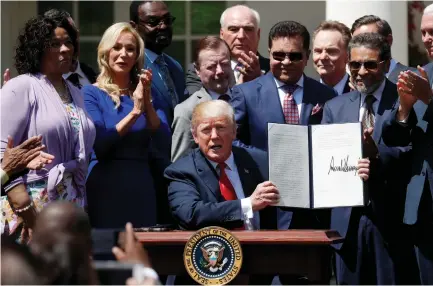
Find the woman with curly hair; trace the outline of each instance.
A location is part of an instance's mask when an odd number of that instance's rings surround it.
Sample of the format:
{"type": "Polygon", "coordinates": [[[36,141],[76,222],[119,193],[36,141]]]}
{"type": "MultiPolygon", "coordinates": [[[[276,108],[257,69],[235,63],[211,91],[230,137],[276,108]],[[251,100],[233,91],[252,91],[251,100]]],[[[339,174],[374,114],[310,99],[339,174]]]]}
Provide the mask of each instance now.
{"type": "Polygon", "coordinates": [[[39,16],[28,21],[18,39],[15,58],[15,65],[20,75],[10,80],[1,90],[1,158],[6,147],[8,135],[18,144],[33,136],[42,135],[47,152],[56,157],[43,169],[29,173],[13,180],[5,187],[6,195],[1,198],[2,210],[1,226],[4,233],[12,235],[21,242],[27,242],[37,213],[50,201],[61,200],[71,201],[84,209],[86,203],[85,184],[89,157],[95,137],[95,128],[84,108],[84,103],[79,89],[63,79],[62,74],[67,73],[78,44],[76,32],[67,20],[52,20],[39,16]]]}
{"type": "Polygon", "coordinates": [[[148,70],[142,70],[144,59],[144,43],[138,33],[127,23],[116,23],[109,27],[104,33],[98,47],[98,62],[100,73],[95,84],[86,86],[82,90],[87,111],[93,119],[96,129],[96,136],[93,155],[87,183],[88,213],[92,228],[122,228],[127,222],[131,222],[134,226],[141,227],[154,225],[157,221],[157,197],[152,176],[152,170],[155,166],[149,164],[149,155],[152,142],[162,137],[170,142],[170,129],[164,114],[157,99],[152,100],[151,93],[152,72],[148,70]]]}

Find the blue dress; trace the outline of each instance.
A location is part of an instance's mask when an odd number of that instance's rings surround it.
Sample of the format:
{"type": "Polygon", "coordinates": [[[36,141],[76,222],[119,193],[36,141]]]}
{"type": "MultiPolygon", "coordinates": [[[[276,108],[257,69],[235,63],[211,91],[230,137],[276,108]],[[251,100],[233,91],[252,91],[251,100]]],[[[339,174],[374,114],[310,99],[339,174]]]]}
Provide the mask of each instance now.
{"type": "Polygon", "coordinates": [[[116,109],[114,103],[106,92],[92,85],[82,87],[86,109],[93,120],[96,128],[96,136],[86,186],[89,219],[93,228],[123,228],[127,222],[131,222],[134,227],[143,227],[155,225],[157,221],[157,198],[152,170],[149,161],[152,143],[169,144],[171,136],[170,129],[163,111],[159,108],[159,104],[154,100],[153,105],[162,123],[158,130],[152,131],[148,129],[145,115],[140,116],[126,135],[120,136],[115,127],[133,108],[133,100],[128,96],[120,96],[120,106],[116,109]]]}

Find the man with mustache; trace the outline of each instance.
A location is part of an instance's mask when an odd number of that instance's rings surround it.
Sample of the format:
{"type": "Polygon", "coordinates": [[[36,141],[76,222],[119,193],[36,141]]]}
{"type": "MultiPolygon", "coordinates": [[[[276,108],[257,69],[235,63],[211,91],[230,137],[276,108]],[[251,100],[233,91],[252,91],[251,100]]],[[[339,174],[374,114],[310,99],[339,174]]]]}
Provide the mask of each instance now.
{"type": "Polygon", "coordinates": [[[352,38],[348,45],[350,73],[356,90],[326,102],[324,109],[322,123],[326,124],[337,123],[361,122],[363,126],[363,156],[369,159],[371,168],[370,173],[370,178],[367,183],[369,199],[365,206],[357,208],[343,207],[332,209],[331,218],[331,229],[335,229],[345,238],[344,242],[333,246],[336,251],[336,273],[337,283],[353,285],[366,284],[416,284],[415,258],[406,238],[401,224],[402,214],[401,208],[404,203],[405,192],[404,188],[406,177],[403,171],[405,167],[405,149],[389,147],[382,142],[382,124],[392,111],[398,98],[396,85],[389,81],[385,76],[389,69],[391,57],[390,47],[387,41],[380,35],[376,33],[362,33],[352,38]]]}
{"type": "MultiPolygon", "coordinates": [[[[389,46],[391,47],[393,43],[393,39],[392,30],[389,24],[386,20],[380,18],[374,15],[365,15],[355,20],[351,28],[352,37],[362,33],[377,33],[384,37],[384,40],[388,42],[389,46]]],[[[395,84],[397,83],[399,73],[402,71],[411,70],[416,70],[404,65],[392,58],[390,60],[390,66],[386,76],[389,80],[395,84]]]]}
{"type": "Polygon", "coordinates": [[[187,100],[176,106],[174,113],[174,119],[172,127],[173,130],[171,156],[172,161],[175,161],[197,146],[193,139],[191,128],[191,122],[192,112],[195,106],[202,102],[218,99],[229,101],[231,93],[230,83],[234,77],[230,65],[230,51],[228,46],[225,41],[215,36],[209,36],[200,40],[196,49],[194,66],[197,74],[201,80],[203,87],[192,95],[187,100]]]}
{"type": "MultiPolygon", "coordinates": [[[[403,222],[405,226],[405,231],[409,233],[412,246],[416,253],[420,280],[423,285],[433,285],[433,125],[433,97],[432,86],[433,64],[430,63],[422,68],[418,67],[418,74],[408,71],[401,74],[398,81],[399,105],[389,116],[383,127],[383,136],[385,143],[394,146],[413,146],[407,172],[410,177],[408,184],[404,186],[406,193],[406,200],[402,210],[404,210],[403,222]]],[[[422,40],[429,58],[433,58],[433,4],[425,8],[421,21],[422,40]]]]}
{"type": "Polygon", "coordinates": [[[348,61],[347,47],[351,37],[350,29],[342,23],[335,21],[323,21],[316,29],[313,34],[313,47],[312,56],[315,69],[320,76],[320,82],[332,88],[340,95],[351,91],[349,84],[349,76],[346,71],[346,65],[348,61]]]}
{"type": "Polygon", "coordinates": [[[164,105],[163,109],[170,125],[173,120],[173,115],[175,106],[186,99],[188,95],[185,90],[185,86],[184,73],[181,65],[173,58],[163,52],[172,42],[173,24],[176,18],[169,12],[166,4],[162,1],[133,1],[130,6],[130,23],[139,33],[145,42],[145,61],[144,68],[151,69],[153,73],[152,87],[152,96],[159,96],[164,105]]]}
{"type": "MultiPolygon", "coordinates": [[[[236,5],[226,9],[222,14],[220,20],[221,27],[220,32],[220,38],[224,40],[229,46],[231,53],[231,66],[234,76],[234,81],[231,82],[231,85],[238,84],[250,81],[269,71],[269,59],[262,57],[258,52],[258,48],[260,37],[260,17],[257,11],[244,5],[236,5]]],[[[201,88],[202,84],[195,71],[193,64],[191,64],[188,69],[186,80],[186,86],[189,93],[192,94],[201,88]]]]}

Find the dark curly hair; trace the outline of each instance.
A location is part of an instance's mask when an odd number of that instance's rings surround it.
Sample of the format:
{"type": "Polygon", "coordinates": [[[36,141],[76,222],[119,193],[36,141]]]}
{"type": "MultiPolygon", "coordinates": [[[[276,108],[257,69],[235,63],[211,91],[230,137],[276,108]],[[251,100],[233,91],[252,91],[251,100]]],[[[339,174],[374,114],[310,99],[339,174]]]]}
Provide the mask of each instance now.
{"type": "Polygon", "coordinates": [[[15,66],[19,74],[31,73],[32,74],[40,72],[42,58],[46,50],[50,48],[54,31],[58,26],[65,29],[70,37],[74,47],[74,56],[77,51],[78,42],[77,39],[77,31],[72,27],[67,19],[51,19],[41,16],[37,16],[37,17],[30,19],[25,25],[18,38],[18,43],[15,52],[15,66]]]}

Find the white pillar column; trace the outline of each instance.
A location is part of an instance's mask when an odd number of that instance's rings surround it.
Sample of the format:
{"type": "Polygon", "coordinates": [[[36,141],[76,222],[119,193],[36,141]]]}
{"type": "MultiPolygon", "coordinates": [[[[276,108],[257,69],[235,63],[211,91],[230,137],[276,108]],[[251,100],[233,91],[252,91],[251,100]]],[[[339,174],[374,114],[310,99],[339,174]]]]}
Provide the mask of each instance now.
{"type": "Polygon", "coordinates": [[[326,20],[336,20],[342,22],[350,28],[355,20],[360,17],[366,15],[375,15],[387,21],[391,26],[393,34],[392,56],[398,61],[406,65],[408,64],[408,18],[407,1],[371,1],[355,0],[351,1],[331,0],[326,0],[326,20]]]}

